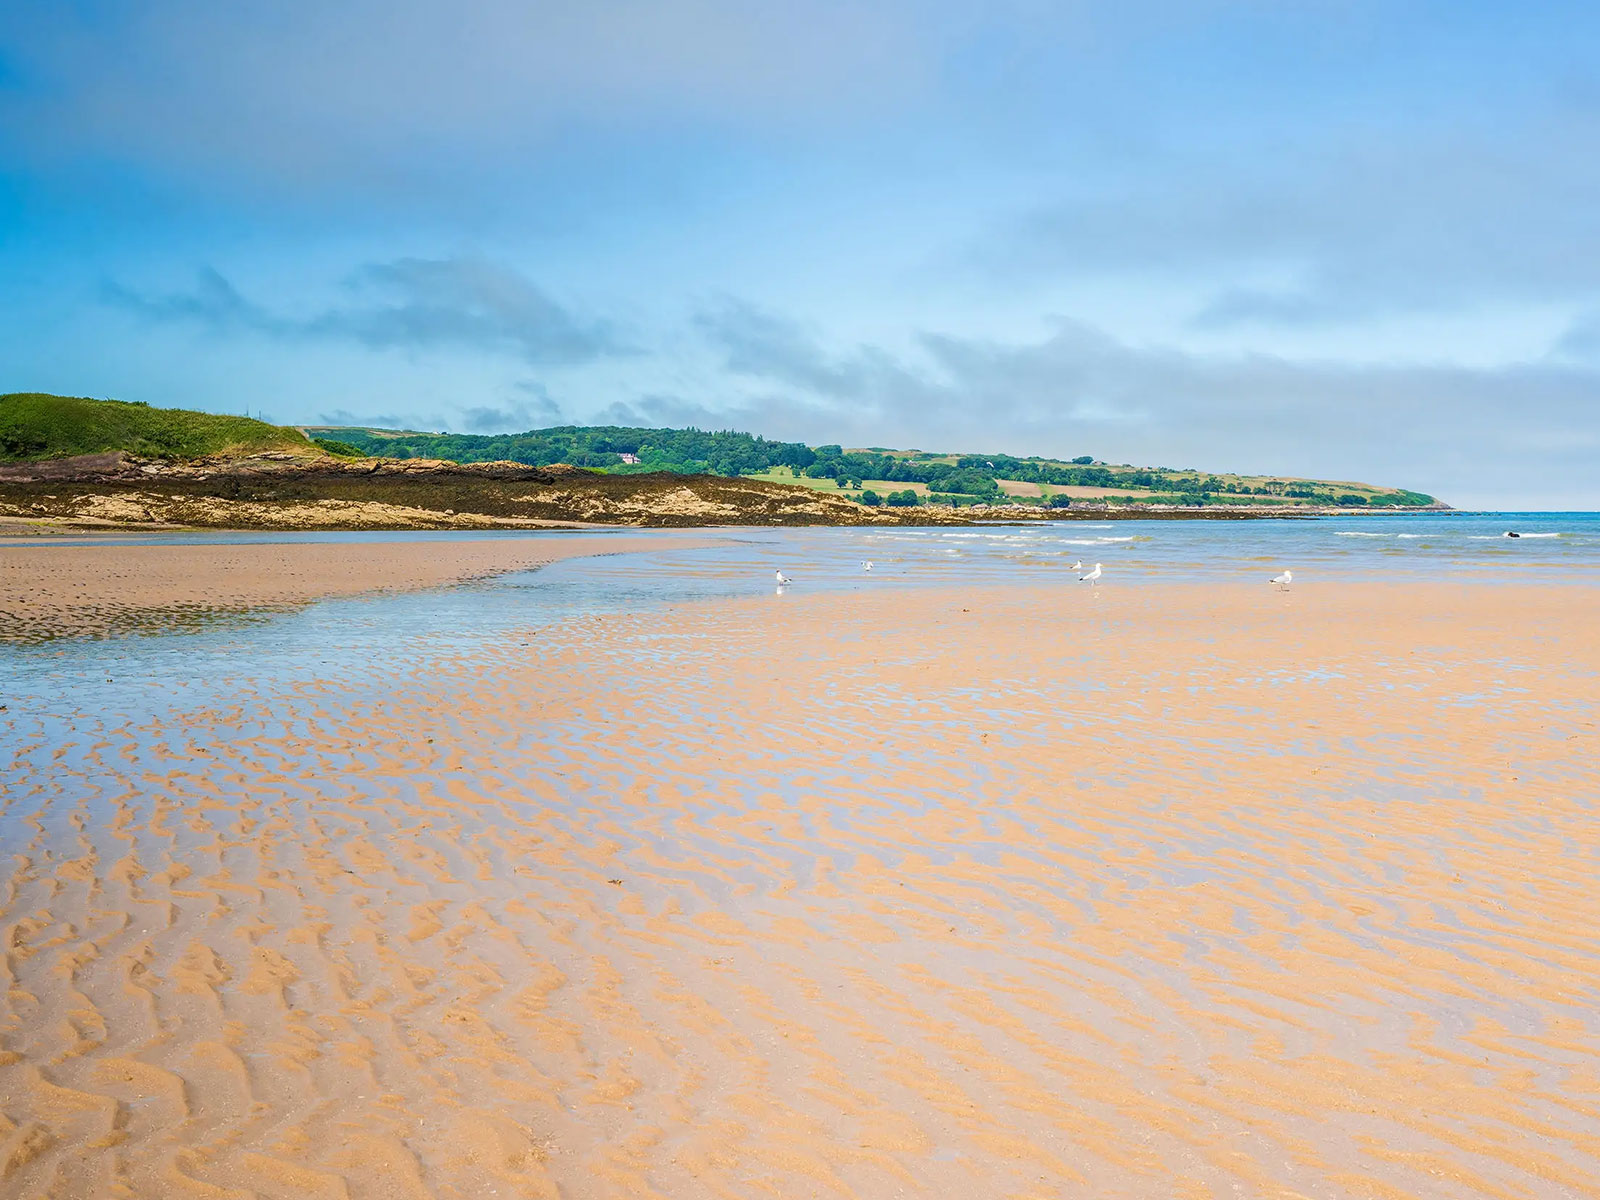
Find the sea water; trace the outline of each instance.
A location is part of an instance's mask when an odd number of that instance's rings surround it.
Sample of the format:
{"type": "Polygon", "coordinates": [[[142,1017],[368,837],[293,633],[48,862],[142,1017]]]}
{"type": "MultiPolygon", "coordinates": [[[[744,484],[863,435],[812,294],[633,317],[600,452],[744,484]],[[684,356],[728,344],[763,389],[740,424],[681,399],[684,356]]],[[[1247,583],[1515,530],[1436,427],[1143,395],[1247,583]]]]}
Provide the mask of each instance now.
{"type": "MultiPolygon", "coordinates": [[[[1514,514],[1420,514],[1280,520],[1076,520],[951,528],[877,527],[616,531],[655,544],[642,552],[568,559],[545,567],[419,591],[327,600],[299,608],[106,639],[65,639],[29,646],[0,644],[0,695],[8,705],[0,736],[14,744],[47,748],[64,721],[140,722],[160,712],[247,691],[263,696],[290,692],[306,679],[337,678],[345,688],[384,690],[413,665],[492,636],[529,636],[564,618],[646,609],[657,604],[749,596],[797,605],[821,591],[1020,584],[1082,589],[1074,563],[1104,564],[1101,589],[1179,582],[1259,585],[1287,566],[1300,588],[1444,577],[1486,583],[1535,581],[1600,584],[1600,513],[1522,513],[1514,514]],[[773,572],[782,569],[795,583],[777,589],[773,572]]],[[[117,544],[384,541],[426,552],[430,543],[455,540],[596,537],[586,532],[192,533],[118,538],[117,544]]],[[[94,555],[99,544],[85,541],[77,551],[94,555]]]]}

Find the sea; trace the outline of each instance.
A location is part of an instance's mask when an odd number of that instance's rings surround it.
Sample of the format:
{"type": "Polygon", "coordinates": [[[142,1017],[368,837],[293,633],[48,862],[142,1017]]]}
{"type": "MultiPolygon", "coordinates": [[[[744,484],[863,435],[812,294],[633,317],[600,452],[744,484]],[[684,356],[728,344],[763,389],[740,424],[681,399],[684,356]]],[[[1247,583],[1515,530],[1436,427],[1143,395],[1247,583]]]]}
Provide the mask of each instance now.
{"type": "MultiPolygon", "coordinates": [[[[425,591],[323,601],[297,613],[274,615],[272,639],[324,635],[343,626],[390,628],[401,634],[498,628],[532,619],[632,610],[653,604],[776,593],[774,572],[781,571],[795,581],[781,593],[793,601],[818,590],[1025,584],[1076,585],[1078,573],[1101,563],[1100,587],[1141,586],[1159,583],[1261,583],[1290,568],[1299,587],[1378,580],[1418,581],[1442,577],[1481,583],[1533,582],[1600,583],[1600,512],[1463,513],[1455,512],[1279,519],[1074,520],[950,527],[701,528],[668,530],[319,532],[304,533],[206,532],[119,536],[116,544],[194,544],[391,542],[416,545],[419,553],[440,541],[618,536],[655,542],[655,548],[621,555],[573,558],[548,566],[425,591]]],[[[18,652],[0,643],[0,663],[18,652]]],[[[62,541],[42,539],[20,545],[62,545],[62,541]]],[[[95,542],[74,542],[86,553],[94,554],[95,542]]]]}
{"type": "MultiPolygon", "coordinates": [[[[758,528],[616,531],[636,544],[641,535],[656,546],[641,552],[570,559],[541,568],[425,590],[326,600],[296,609],[226,614],[176,625],[138,626],[112,638],[58,639],[35,644],[0,644],[0,698],[8,707],[0,738],[42,753],[69,727],[88,720],[117,724],[155,719],[170,709],[246,691],[259,695],[288,694],[309,678],[338,678],[348,687],[384,690],[413,664],[507,633],[531,636],[564,619],[724,598],[767,596],[777,603],[804,604],[808,595],[843,590],[1022,584],[1100,590],[1173,583],[1270,587],[1269,578],[1288,567],[1298,589],[1444,578],[1466,584],[1548,583],[1600,585],[1600,513],[1428,513],[1424,514],[1260,520],[1077,520],[954,528],[758,528]],[[1079,576],[1098,562],[1104,568],[1097,585],[1081,584],[1079,576]],[[787,588],[774,584],[778,569],[794,580],[787,588]]],[[[184,533],[118,538],[119,543],[398,542],[426,551],[437,541],[596,535],[596,531],[370,533],[184,533]]],[[[81,553],[95,554],[96,543],[81,542],[81,553]]]]}

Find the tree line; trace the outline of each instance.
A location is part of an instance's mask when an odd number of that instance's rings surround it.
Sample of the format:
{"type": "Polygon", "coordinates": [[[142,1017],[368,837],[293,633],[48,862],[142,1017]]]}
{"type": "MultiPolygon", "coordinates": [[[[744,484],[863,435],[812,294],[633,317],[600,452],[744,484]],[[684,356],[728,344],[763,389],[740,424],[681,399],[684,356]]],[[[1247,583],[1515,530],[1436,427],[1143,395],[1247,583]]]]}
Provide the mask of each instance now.
{"type": "MultiPolygon", "coordinates": [[[[540,467],[560,463],[618,473],[663,472],[735,476],[768,472],[781,466],[810,478],[831,478],[857,490],[865,480],[923,485],[949,502],[995,502],[1004,499],[998,479],[1060,487],[1102,487],[1172,494],[1176,503],[1215,504],[1220,494],[1279,497],[1325,504],[1365,505],[1369,498],[1311,482],[1270,480],[1253,485],[1191,470],[1112,468],[1086,455],[1067,461],[997,455],[963,455],[950,462],[927,457],[908,458],[877,449],[847,452],[838,444],[812,446],[733,431],[564,426],[513,434],[381,433],[352,427],[333,431],[337,440],[365,454],[402,458],[432,458],[463,462],[512,461],[540,467]]],[[[1433,503],[1432,496],[1401,490],[1379,501],[1416,507],[1433,503]]],[[[897,506],[921,502],[914,490],[903,488],[877,500],[897,506]]]]}

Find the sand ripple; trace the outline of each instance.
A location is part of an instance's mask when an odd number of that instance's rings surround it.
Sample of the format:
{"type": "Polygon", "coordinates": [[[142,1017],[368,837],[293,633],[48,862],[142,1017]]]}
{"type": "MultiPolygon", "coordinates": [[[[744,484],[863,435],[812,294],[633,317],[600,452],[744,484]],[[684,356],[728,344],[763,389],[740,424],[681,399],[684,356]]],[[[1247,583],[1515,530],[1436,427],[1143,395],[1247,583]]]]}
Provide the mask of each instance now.
{"type": "Polygon", "coordinates": [[[389,688],[269,676],[231,698],[45,718],[11,711],[0,817],[0,1192],[9,1197],[879,1197],[955,1193],[983,1197],[1589,1197],[1600,1193],[1600,902],[1596,902],[1600,657],[1585,589],[1437,588],[1318,591],[991,591],[793,596],[568,622],[455,653],[398,651],[389,688]]]}

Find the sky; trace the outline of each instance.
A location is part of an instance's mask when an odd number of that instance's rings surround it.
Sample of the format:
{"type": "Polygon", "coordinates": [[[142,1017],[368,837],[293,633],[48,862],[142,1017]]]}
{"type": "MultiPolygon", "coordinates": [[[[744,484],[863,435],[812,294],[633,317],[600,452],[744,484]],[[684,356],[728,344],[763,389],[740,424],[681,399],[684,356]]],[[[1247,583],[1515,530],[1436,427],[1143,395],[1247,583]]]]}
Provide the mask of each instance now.
{"type": "Polygon", "coordinates": [[[515,0],[8,0],[0,9],[0,391],[46,391],[258,415],[274,421],[499,432],[569,423],[700,425],[810,442],[1098,458],[1147,465],[1314,476],[1413,487],[1461,507],[1600,509],[1600,4],[1348,0],[990,0],[985,4],[922,0],[595,0],[563,5],[515,0]]]}

